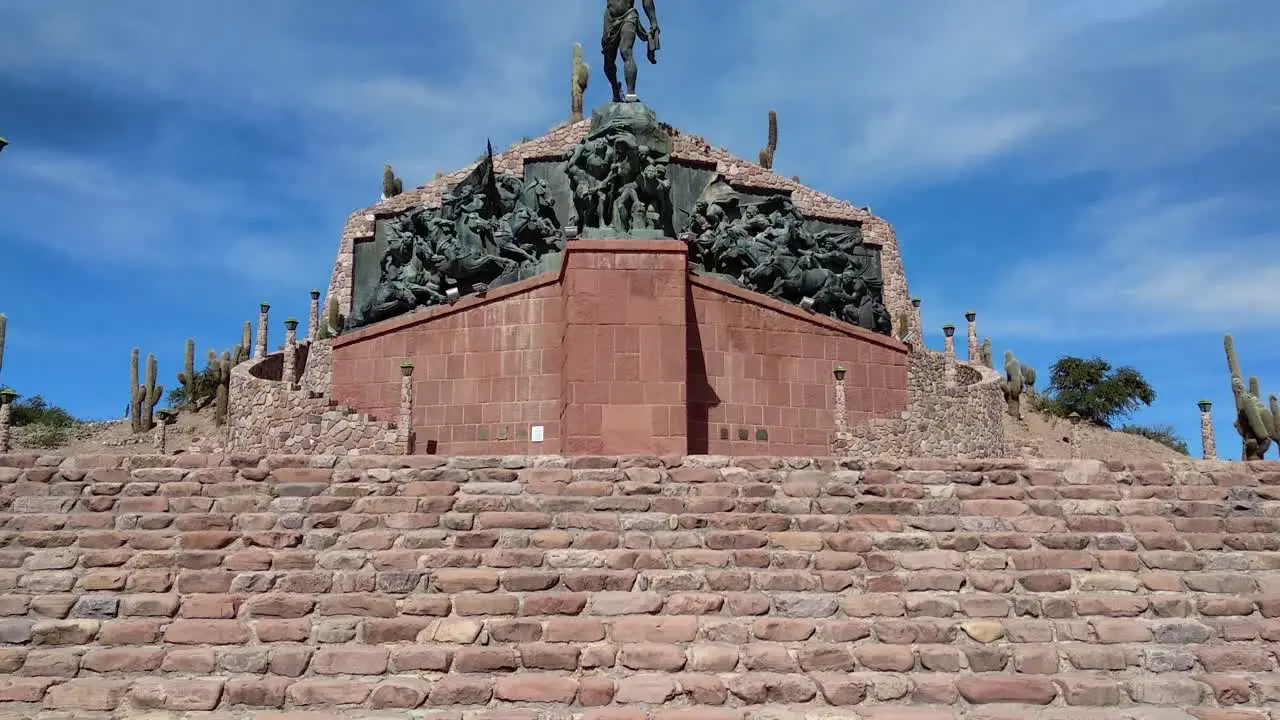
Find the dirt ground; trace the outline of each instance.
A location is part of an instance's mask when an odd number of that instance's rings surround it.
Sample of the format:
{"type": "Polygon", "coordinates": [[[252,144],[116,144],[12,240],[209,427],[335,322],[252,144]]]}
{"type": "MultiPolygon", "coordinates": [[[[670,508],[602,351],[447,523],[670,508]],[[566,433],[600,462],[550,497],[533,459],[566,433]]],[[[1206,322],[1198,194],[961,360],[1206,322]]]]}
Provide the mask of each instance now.
{"type": "MultiPolygon", "coordinates": [[[[68,445],[54,449],[38,449],[24,443],[26,437],[22,427],[14,430],[14,451],[34,451],[65,454],[150,454],[154,452],[152,434],[132,435],[128,420],[83,425],[68,445]]],[[[1022,422],[1004,415],[1004,428],[1007,441],[1021,456],[1051,459],[1070,459],[1069,428],[1068,421],[1025,410],[1022,422]]],[[[1081,426],[1081,456],[1085,458],[1107,460],[1164,462],[1187,458],[1170,448],[1143,437],[1090,426],[1081,426]]],[[[195,413],[182,413],[167,429],[166,445],[169,452],[186,451],[199,440],[212,440],[212,445],[221,447],[222,430],[213,424],[212,411],[206,410],[195,413]]]]}
{"type": "MultiPolygon", "coordinates": [[[[1070,438],[1071,424],[1066,420],[1023,409],[1023,420],[1017,421],[1007,414],[1003,416],[1006,440],[1021,456],[1051,459],[1067,459],[1071,457],[1070,438]]],[[[1080,428],[1080,457],[1099,460],[1168,462],[1188,457],[1164,445],[1144,437],[1084,424],[1080,428]]]]}
{"type": "MultiPolygon", "coordinates": [[[[72,455],[105,454],[154,454],[153,433],[147,432],[134,435],[127,419],[115,421],[87,423],[72,431],[70,442],[63,446],[55,448],[36,448],[29,443],[28,428],[14,428],[12,442],[14,452],[39,452],[72,455]]],[[[211,409],[192,413],[182,412],[166,429],[166,447],[169,453],[187,450],[197,439],[222,437],[222,430],[215,425],[211,409]]]]}

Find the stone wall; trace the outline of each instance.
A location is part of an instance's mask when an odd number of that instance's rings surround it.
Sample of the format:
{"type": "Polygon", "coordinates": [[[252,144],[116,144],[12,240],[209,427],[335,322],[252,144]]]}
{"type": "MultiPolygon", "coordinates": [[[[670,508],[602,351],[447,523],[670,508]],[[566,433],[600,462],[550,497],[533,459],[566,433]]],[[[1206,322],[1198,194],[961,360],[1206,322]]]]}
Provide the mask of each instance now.
{"type": "Polygon", "coordinates": [[[910,357],[907,409],[900,418],[877,419],[852,427],[850,439],[837,438],[835,445],[837,454],[859,457],[887,456],[892,457],[997,458],[1007,455],[1002,419],[1005,406],[999,382],[1001,378],[995,371],[978,363],[956,362],[956,385],[948,388],[945,378],[945,360],[942,354],[922,347],[910,357]]]}
{"type": "Polygon", "coordinates": [[[259,360],[250,360],[233,367],[230,384],[227,432],[227,451],[243,453],[292,453],[340,455],[396,452],[394,422],[378,421],[330,401],[326,386],[331,369],[331,349],[329,341],[314,344],[306,343],[298,346],[295,354],[299,383],[290,389],[282,380],[284,351],[270,354],[259,360]]]}
{"type": "Polygon", "coordinates": [[[796,455],[827,454],[834,426],[834,374],[837,365],[846,368],[848,421],[857,427],[875,418],[897,417],[908,404],[908,354],[898,341],[766,297],[704,277],[693,277],[690,284],[691,316],[688,321],[690,452],[735,455],[796,455]]]}
{"type": "Polygon", "coordinates": [[[548,274],[522,282],[493,289],[483,297],[468,296],[454,305],[431,307],[341,335],[333,342],[332,387],[334,400],[380,418],[392,419],[398,417],[402,361],[415,363],[413,379],[415,452],[435,454],[517,453],[561,451],[562,303],[557,274],[548,274]],[[528,434],[531,426],[543,426],[544,438],[534,443],[528,434]]]}
{"type": "Polygon", "coordinates": [[[327,717],[370,717],[370,711],[421,708],[413,717],[752,720],[770,718],[1055,719],[1266,720],[1280,702],[1280,462],[1127,467],[1096,462],[939,461],[683,458],[305,458],[293,456],[62,457],[0,455],[0,713],[6,717],[109,718],[246,718],[287,709],[329,711],[327,717]]]}
{"type": "MultiPolygon", "coordinates": [[[[889,223],[870,212],[773,173],[752,162],[733,157],[724,149],[712,147],[698,136],[681,133],[674,138],[672,158],[681,161],[711,165],[732,184],[789,192],[798,209],[807,217],[817,220],[861,221],[865,242],[880,245],[885,306],[895,319],[901,311],[919,317],[910,304],[910,295],[895,234],[889,223]]],[[[328,289],[329,294],[337,297],[343,314],[349,314],[352,301],[354,244],[373,239],[375,218],[381,215],[393,215],[412,207],[438,206],[448,188],[463,180],[476,165],[466,167],[351,214],[344,228],[328,289]]],[[[514,145],[494,158],[496,171],[523,176],[525,161],[559,157],[586,136],[591,122],[587,119],[578,123],[558,127],[543,137],[514,145]]]]}

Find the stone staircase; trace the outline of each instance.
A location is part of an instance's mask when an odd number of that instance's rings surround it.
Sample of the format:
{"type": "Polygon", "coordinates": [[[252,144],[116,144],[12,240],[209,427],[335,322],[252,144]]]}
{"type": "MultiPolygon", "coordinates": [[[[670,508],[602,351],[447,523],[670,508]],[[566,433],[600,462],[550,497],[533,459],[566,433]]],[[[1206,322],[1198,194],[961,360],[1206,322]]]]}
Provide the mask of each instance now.
{"type": "Polygon", "coordinates": [[[0,457],[0,718],[97,718],[386,717],[760,720],[793,718],[1278,720],[1280,711],[1280,463],[1109,466],[1094,462],[920,460],[901,463],[795,459],[623,458],[248,457],[185,455],[165,457],[0,457]]]}

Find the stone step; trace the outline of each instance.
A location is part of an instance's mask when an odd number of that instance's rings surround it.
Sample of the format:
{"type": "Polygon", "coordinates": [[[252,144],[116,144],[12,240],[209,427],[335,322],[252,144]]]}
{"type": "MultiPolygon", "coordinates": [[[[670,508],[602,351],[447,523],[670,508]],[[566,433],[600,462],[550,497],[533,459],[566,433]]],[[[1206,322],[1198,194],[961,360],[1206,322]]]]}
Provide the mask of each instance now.
{"type": "Polygon", "coordinates": [[[784,460],[708,468],[702,458],[623,467],[589,459],[299,458],[182,457],[163,461],[200,467],[91,467],[123,460],[0,458],[0,717],[84,717],[247,718],[272,711],[305,717],[379,717],[397,710],[432,719],[565,718],[670,720],[860,718],[1084,720],[1097,717],[1262,720],[1280,703],[1280,476],[1268,468],[1108,469],[1098,463],[981,471],[782,468],[784,460]]]}

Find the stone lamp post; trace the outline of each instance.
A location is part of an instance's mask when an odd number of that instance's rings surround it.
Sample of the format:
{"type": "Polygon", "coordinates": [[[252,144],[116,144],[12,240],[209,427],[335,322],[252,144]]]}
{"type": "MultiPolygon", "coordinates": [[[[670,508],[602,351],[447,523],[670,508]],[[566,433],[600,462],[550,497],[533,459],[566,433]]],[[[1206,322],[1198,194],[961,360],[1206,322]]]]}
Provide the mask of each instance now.
{"type": "Polygon", "coordinates": [[[844,438],[848,433],[848,417],[845,381],[847,369],[839,365],[832,370],[835,381],[834,388],[834,418],[835,430],[838,438],[844,438]]]}
{"type": "Polygon", "coordinates": [[[1211,412],[1212,402],[1208,400],[1201,400],[1197,403],[1200,411],[1201,438],[1203,451],[1202,455],[1205,460],[1217,460],[1216,444],[1211,412]]]}
{"type": "Polygon", "coordinates": [[[954,325],[948,323],[943,326],[944,340],[944,376],[946,387],[954,387],[956,384],[956,370],[955,366],[956,360],[955,354],[954,337],[955,329],[954,325]]]}
{"type": "Polygon", "coordinates": [[[319,326],[320,292],[318,289],[311,289],[310,294],[309,323],[307,331],[309,339],[315,340],[318,332],[319,326]]]}
{"type": "Polygon", "coordinates": [[[965,313],[965,317],[967,324],[967,359],[969,363],[974,364],[979,362],[979,346],[976,325],[976,311],[970,310],[965,313]]]}
{"type": "Polygon", "coordinates": [[[399,414],[396,430],[396,442],[399,453],[405,455],[412,454],[413,390],[412,377],[415,367],[413,363],[406,361],[400,365],[401,376],[399,414]]]}
{"type": "Polygon", "coordinates": [[[253,352],[252,359],[260,360],[266,356],[268,340],[267,322],[270,305],[263,301],[260,305],[260,309],[253,352]]]}
{"type": "Polygon", "coordinates": [[[286,390],[291,390],[295,389],[296,373],[297,329],[299,322],[294,318],[285,319],[286,337],[284,351],[282,377],[286,390]]]}
{"type": "Polygon", "coordinates": [[[157,454],[162,455],[166,453],[167,429],[168,425],[175,419],[176,415],[173,411],[166,409],[162,409],[155,412],[155,418],[157,422],[153,432],[153,446],[157,454]]]}
{"type": "Polygon", "coordinates": [[[11,404],[18,394],[9,387],[0,388],[0,453],[6,453],[10,451],[11,447],[11,404]]]}

